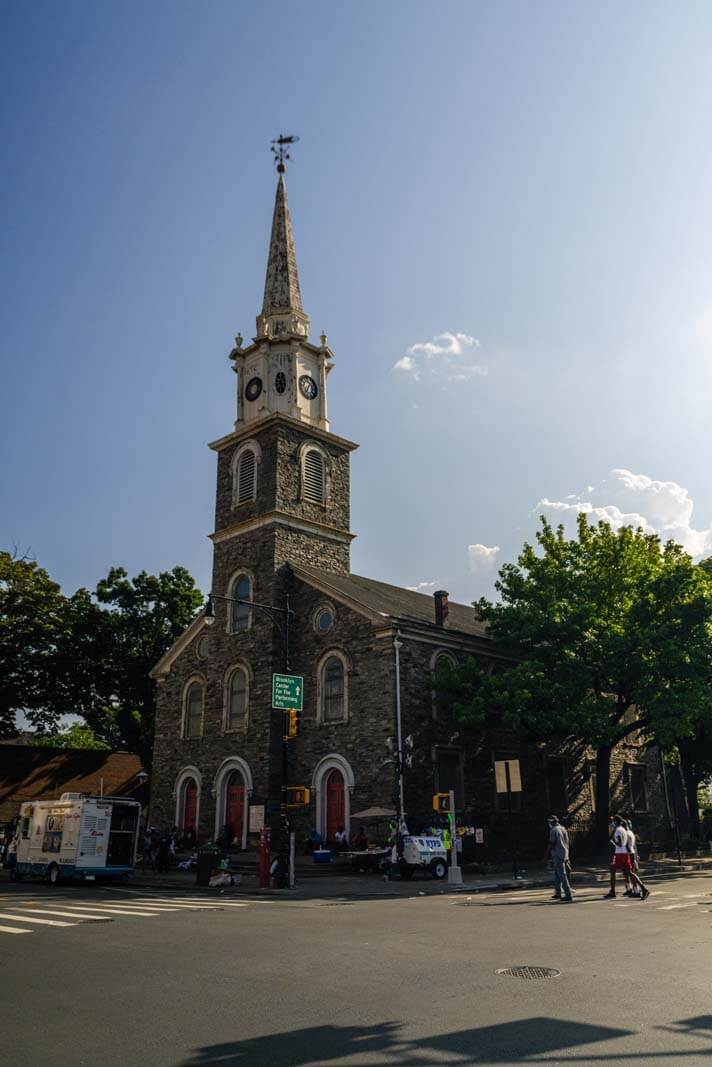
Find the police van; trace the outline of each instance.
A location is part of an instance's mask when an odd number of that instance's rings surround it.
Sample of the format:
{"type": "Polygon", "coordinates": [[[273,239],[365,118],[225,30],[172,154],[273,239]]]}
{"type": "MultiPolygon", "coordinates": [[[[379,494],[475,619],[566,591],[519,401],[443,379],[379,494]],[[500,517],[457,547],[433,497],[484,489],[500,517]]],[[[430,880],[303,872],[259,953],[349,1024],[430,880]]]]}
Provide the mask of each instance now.
{"type": "Polygon", "coordinates": [[[87,796],[77,793],[65,793],[56,801],[25,802],[21,807],[14,840],[15,860],[10,876],[19,881],[23,876],[40,876],[53,885],[61,880],[78,879],[94,881],[100,878],[126,877],[134,870],[137,851],[140,814],[140,803],[123,797],[105,797],[87,796]]]}

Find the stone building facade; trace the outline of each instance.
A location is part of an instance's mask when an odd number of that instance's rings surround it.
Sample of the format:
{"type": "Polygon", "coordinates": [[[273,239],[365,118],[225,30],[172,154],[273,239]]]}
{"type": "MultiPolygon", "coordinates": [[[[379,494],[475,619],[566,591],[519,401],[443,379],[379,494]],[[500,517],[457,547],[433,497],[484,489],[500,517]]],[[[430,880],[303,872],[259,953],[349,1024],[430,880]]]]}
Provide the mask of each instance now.
{"type": "MultiPolygon", "coordinates": [[[[211,612],[199,615],[151,672],[158,684],[151,822],[195,830],[199,840],[214,838],[228,825],[236,847],[249,848],[262,815],[277,828],[283,778],[283,715],[272,709],[272,673],[291,673],[304,677],[303,733],[288,744],[288,783],[311,788],[311,807],[291,815],[300,836],[314,825],[329,840],[340,824],[353,833],[355,812],[374,806],[392,807],[397,793],[394,756],[397,745],[396,709],[400,695],[403,743],[405,813],[412,830],[432,823],[432,793],[454,789],[465,823],[485,829],[485,842],[471,850],[487,859],[507,849],[509,818],[494,788],[494,759],[520,757],[524,792],[516,799],[513,817],[521,851],[541,853],[545,815],[554,808],[582,832],[590,826],[594,793],[590,760],[583,751],[545,752],[541,746],[519,744],[508,734],[468,735],[438,715],[430,678],[441,655],[458,661],[474,654],[487,670],[502,658],[469,606],[449,603],[446,592],[430,597],[350,573],[350,457],[357,445],[331,432],[327,411],[327,380],[334,362],[324,334],[316,346],[309,341],[309,320],[303,311],[284,175],[279,173],[263,303],[254,339],[246,347],[239,336],[230,356],[237,378],[237,416],[232,431],[210,445],[218,455],[211,612]]],[[[661,810],[658,768],[632,744],[614,752],[613,783],[627,812],[633,810],[641,830],[652,835],[661,810]]]]}

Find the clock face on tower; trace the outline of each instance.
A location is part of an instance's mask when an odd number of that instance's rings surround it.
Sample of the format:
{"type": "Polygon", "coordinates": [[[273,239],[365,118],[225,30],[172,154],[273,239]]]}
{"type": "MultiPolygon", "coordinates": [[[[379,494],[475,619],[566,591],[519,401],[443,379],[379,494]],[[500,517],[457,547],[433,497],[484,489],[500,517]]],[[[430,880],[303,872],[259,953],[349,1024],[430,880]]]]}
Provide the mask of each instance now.
{"type": "Polygon", "coordinates": [[[245,396],[248,401],[254,401],[259,397],[262,391],[262,380],[258,377],[253,377],[248,382],[245,389],[245,396]]]}
{"type": "Polygon", "coordinates": [[[299,388],[305,398],[311,400],[317,397],[318,392],[318,388],[316,383],[312,377],[308,375],[302,375],[299,379],[299,388]]]}

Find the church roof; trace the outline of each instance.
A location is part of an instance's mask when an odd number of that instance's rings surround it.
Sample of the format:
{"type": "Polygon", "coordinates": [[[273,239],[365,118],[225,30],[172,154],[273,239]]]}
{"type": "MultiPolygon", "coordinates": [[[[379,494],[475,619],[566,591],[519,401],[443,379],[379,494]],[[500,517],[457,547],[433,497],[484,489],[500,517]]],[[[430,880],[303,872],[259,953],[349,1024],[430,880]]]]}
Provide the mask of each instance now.
{"type": "Polygon", "coordinates": [[[280,173],[276,194],[266,276],[262,314],[266,315],[287,310],[303,312],[291,218],[288,205],[286,187],[283,174],[280,173]]]}
{"type": "Polygon", "coordinates": [[[486,625],[477,619],[473,606],[448,601],[448,617],[443,627],[436,625],[434,597],[428,595],[353,574],[337,574],[303,564],[291,564],[291,568],[296,577],[327,592],[359,605],[370,613],[393,619],[429,625],[441,630],[462,633],[482,638],[488,638],[486,625]]]}

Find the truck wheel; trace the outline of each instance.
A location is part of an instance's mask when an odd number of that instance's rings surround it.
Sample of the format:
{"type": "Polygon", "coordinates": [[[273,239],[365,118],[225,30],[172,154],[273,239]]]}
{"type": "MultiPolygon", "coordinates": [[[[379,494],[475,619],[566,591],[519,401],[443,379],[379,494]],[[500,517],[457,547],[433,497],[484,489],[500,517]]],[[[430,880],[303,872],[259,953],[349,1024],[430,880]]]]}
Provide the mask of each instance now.
{"type": "Polygon", "coordinates": [[[46,874],[46,879],[49,884],[54,886],[58,884],[60,879],[60,874],[59,867],[55,864],[51,864],[46,874]]]}
{"type": "Polygon", "coordinates": [[[441,859],[434,859],[430,865],[430,870],[434,878],[441,880],[446,877],[447,869],[445,861],[441,859]]]}

